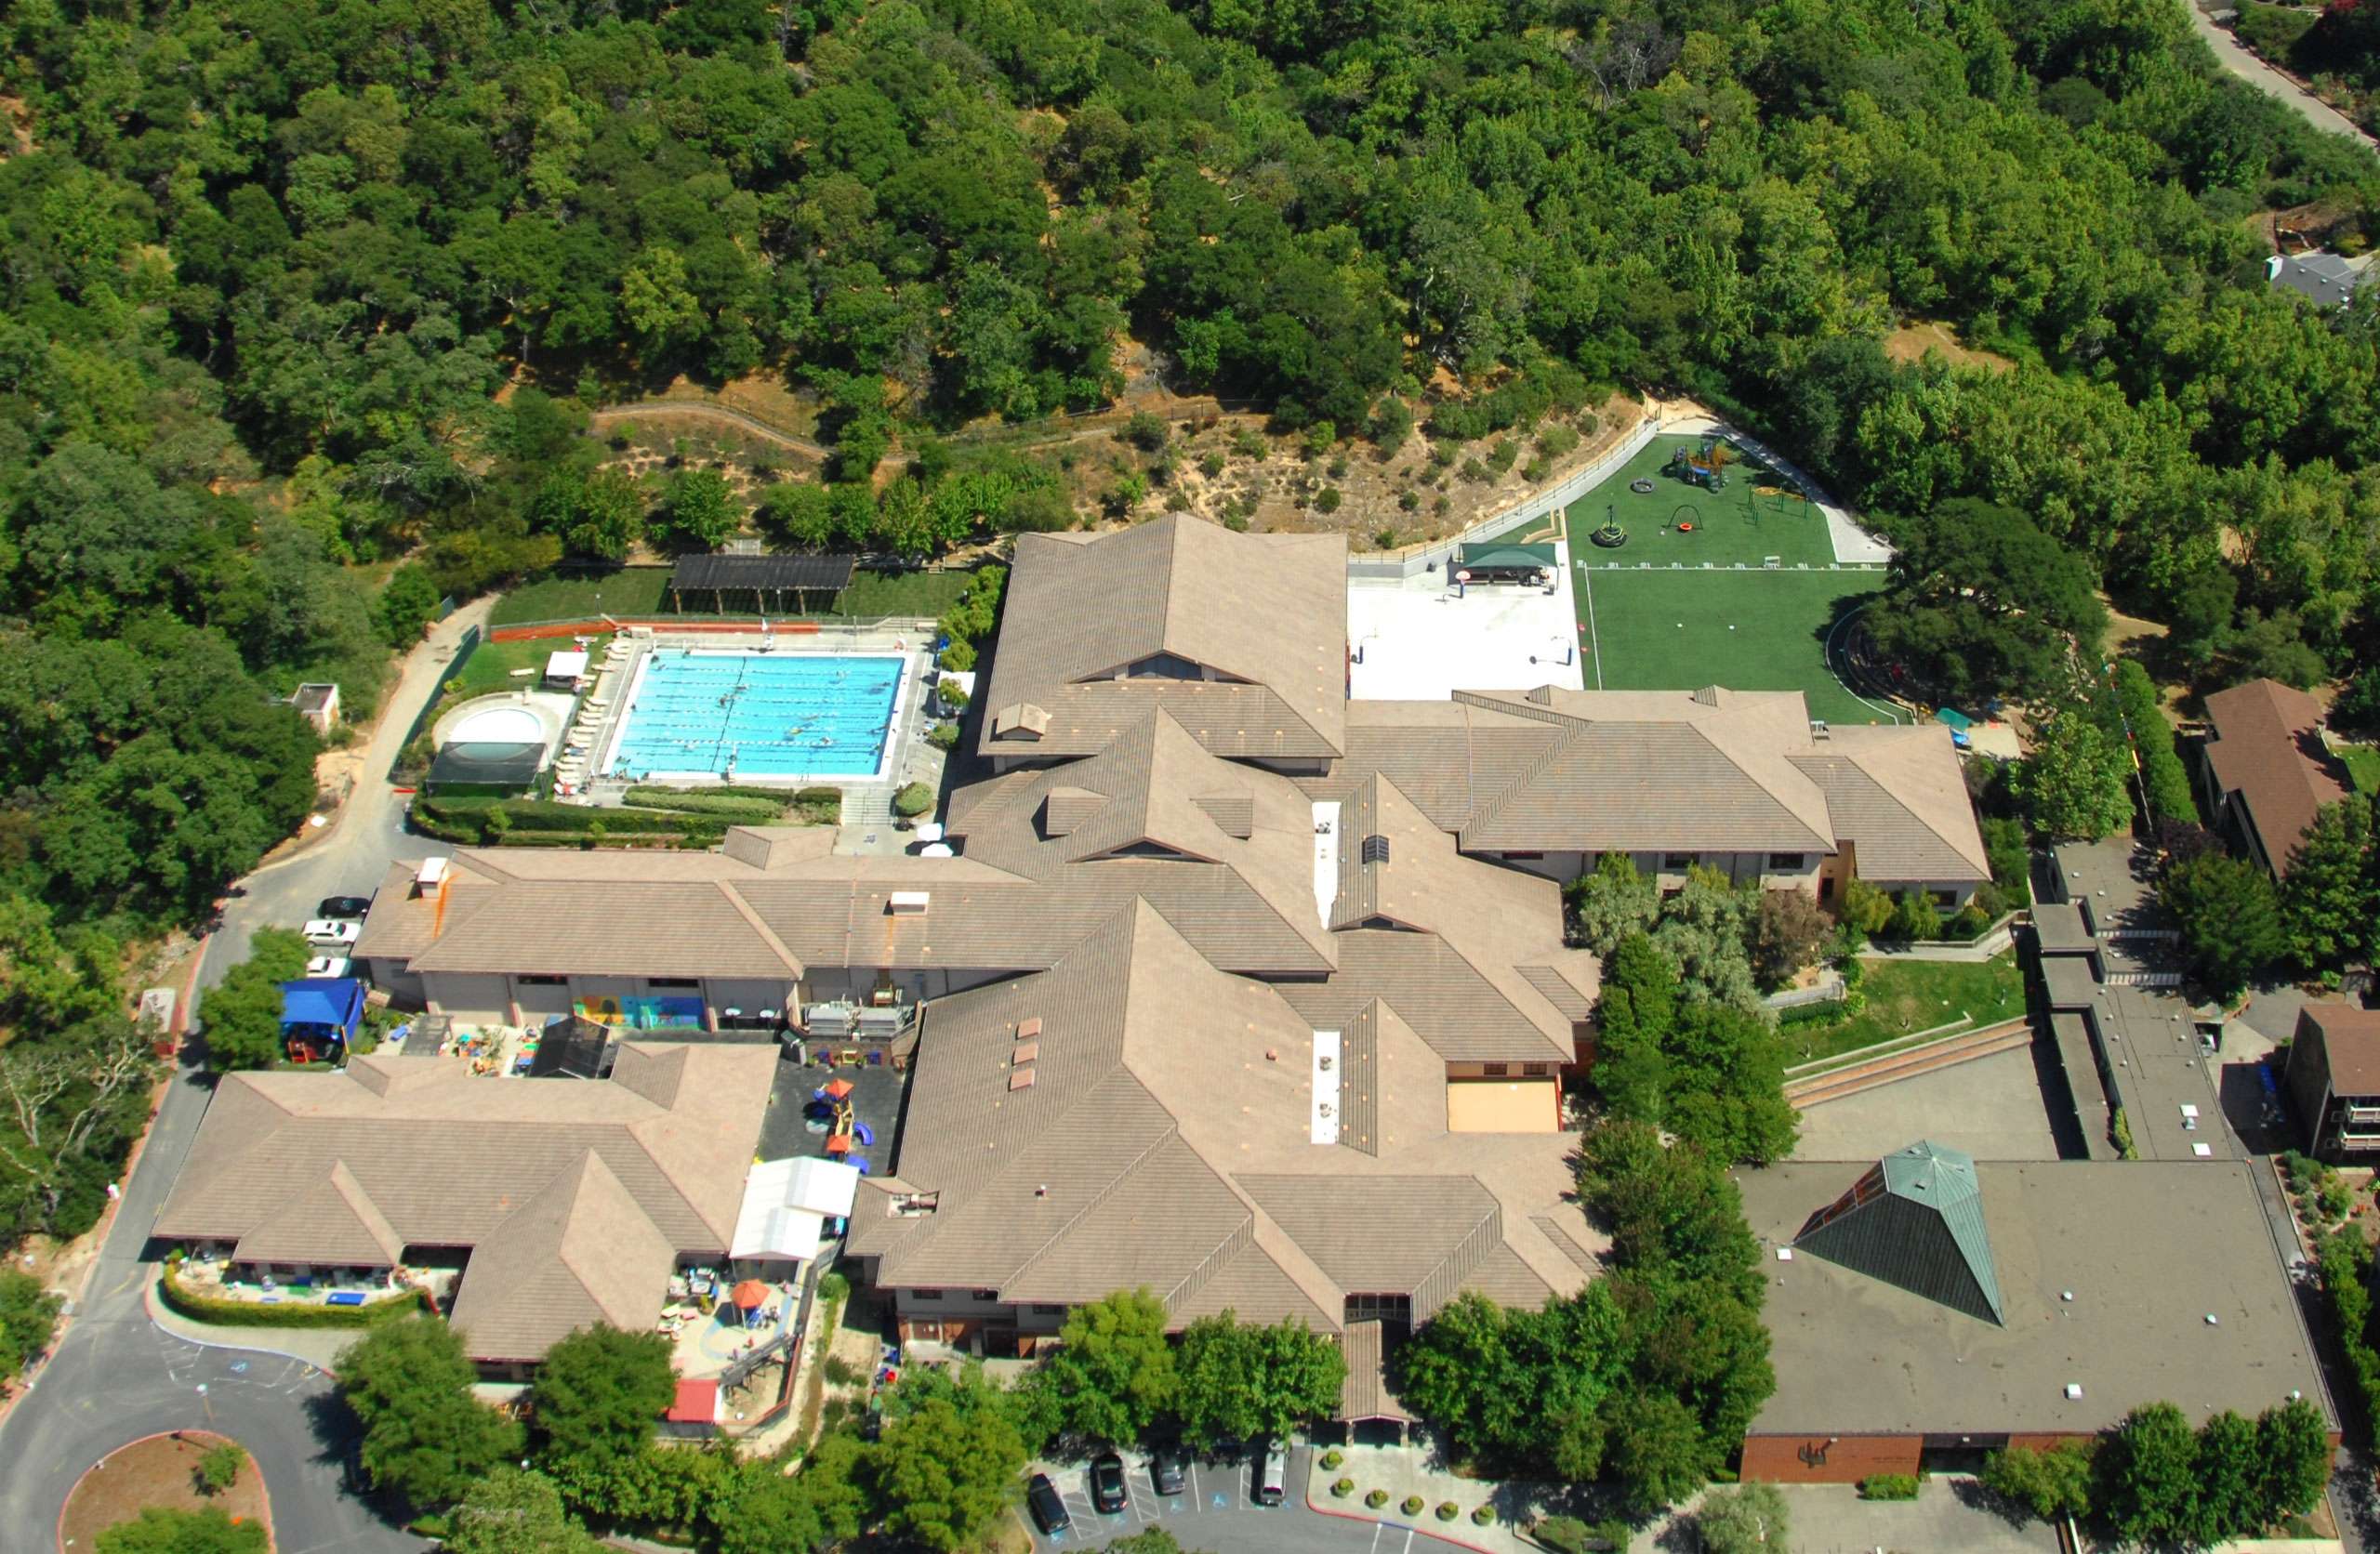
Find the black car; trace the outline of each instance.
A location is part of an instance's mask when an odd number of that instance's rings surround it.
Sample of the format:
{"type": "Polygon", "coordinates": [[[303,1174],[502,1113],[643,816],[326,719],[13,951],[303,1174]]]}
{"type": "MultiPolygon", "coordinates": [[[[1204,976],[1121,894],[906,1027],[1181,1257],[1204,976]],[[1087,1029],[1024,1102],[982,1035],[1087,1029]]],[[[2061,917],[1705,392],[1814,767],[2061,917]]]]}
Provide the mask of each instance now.
{"type": "Polygon", "coordinates": [[[1037,1473],[1029,1480],[1026,1499],[1034,1520],[1045,1535],[1053,1535],[1070,1529],[1070,1517],[1058,1492],[1046,1474],[1037,1473]]]}
{"type": "Polygon", "coordinates": [[[1179,1446],[1166,1445],[1157,1449],[1150,1462],[1150,1475],[1153,1487],[1159,1496],[1170,1496],[1182,1493],[1185,1485],[1186,1455],[1179,1446]]]}
{"type": "Polygon", "coordinates": [[[319,904],[315,915],[321,918],[337,920],[364,918],[367,914],[373,899],[369,897],[347,896],[337,896],[324,899],[319,904]]]}
{"type": "Polygon", "coordinates": [[[1120,1455],[1111,1451],[1093,1458],[1090,1472],[1091,1495],[1095,1508],[1104,1514],[1123,1511],[1127,1503],[1124,1463],[1120,1455]]]}

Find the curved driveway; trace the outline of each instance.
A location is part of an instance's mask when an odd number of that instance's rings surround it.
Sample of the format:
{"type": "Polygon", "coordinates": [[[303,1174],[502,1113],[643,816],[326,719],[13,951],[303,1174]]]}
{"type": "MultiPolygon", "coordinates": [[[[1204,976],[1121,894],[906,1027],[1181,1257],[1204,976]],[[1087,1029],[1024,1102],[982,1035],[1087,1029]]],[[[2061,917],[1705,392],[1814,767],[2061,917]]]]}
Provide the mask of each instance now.
{"type": "MultiPolygon", "coordinates": [[[[260,1351],[209,1348],[166,1334],[149,1320],[142,1295],[155,1267],[145,1260],[149,1233],[202,1120],[212,1088],[202,1070],[185,1060],[176,1073],[63,1337],[0,1425],[0,1546],[13,1554],[48,1547],[67,1495],[78,1476],[118,1445],[160,1430],[207,1427],[233,1437],[249,1450],[264,1475],[271,1503],[277,1554],[333,1550],[396,1554],[428,1546],[380,1521],[368,1505],[344,1489],[343,1461],[352,1445],[326,1375],[309,1363],[260,1351]]],[[[200,962],[198,986],[212,986],[242,957],[256,928],[301,922],[324,895],[370,893],[395,855],[425,850],[403,832],[403,811],[384,780],[400,744],[466,628],[484,619],[483,601],[444,621],[409,655],[367,751],[358,785],[325,836],[251,875],[237,887],[200,962]]]]}
{"type": "Polygon", "coordinates": [[[2195,2],[2184,5],[2192,26],[2227,71],[2270,97],[2291,107],[2317,129],[2349,137],[2370,150],[2380,151],[2380,142],[2287,74],[2269,64],[2242,45],[2231,33],[2216,25],[2195,2]]]}

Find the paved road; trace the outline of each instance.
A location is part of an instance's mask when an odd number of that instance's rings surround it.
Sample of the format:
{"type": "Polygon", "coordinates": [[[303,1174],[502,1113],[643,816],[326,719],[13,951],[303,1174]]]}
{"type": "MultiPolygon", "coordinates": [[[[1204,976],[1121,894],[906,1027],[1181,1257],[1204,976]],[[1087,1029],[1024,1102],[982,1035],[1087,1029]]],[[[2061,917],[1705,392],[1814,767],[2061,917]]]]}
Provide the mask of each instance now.
{"type": "Polygon", "coordinates": [[[2349,137],[2370,149],[2380,151],[2380,141],[2365,133],[2350,120],[2241,45],[2231,33],[2215,24],[2195,3],[2185,5],[2192,25],[2226,70],[2265,94],[2291,107],[2317,129],[2349,137]]]}
{"type": "MultiPolygon", "coordinates": [[[[311,1365],[257,1351],[208,1349],[165,1334],[148,1320],[141,1295],[154,1270],[143,1260],[151,1228],[197,1130],[212,1090],[200,1068],[185,1062],[171,1084],[72,1324],[33,1386],[0,1424],[0,1544],[12,1552],[46,1547],[75,1478],[116,1446],[158,1430],[209,1427],[246,1445],[266,1477],[280,1552],[419,1550],[421,1541],[390,1527],[343,1487],[341,1463],[352,1443],[340,1435],[328,1378],[311,1365]]],[[[365,755],[364,775],[324,836],[249,876],[232,894],[198,969],[202,991],[245,956],[253,932],[264,926],[297,926],[325,895],[369,892],[394,856],[425,850],[403,831],[403,807],[383,780],[401,742],[449,660],[462,630],[484,618],[484,601],[443,622],[410,657],[365,755]]]]}

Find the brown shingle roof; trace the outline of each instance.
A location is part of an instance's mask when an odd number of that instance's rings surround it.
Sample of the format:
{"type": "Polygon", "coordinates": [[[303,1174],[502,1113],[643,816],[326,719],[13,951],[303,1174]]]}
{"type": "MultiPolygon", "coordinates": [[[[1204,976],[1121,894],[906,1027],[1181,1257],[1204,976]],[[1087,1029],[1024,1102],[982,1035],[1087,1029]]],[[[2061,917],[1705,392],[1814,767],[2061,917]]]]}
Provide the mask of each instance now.
{"type": "Polygon", "coordinates": [[[2237,795],[2279,875],[2287,874],[2291,854],[2323,806],[2347,797],[2351,791],[2339,768],[2321,744],[2319,731],[2324,715],[2314,697],[2269,679],[2260,679],[2208,695],[2204,705],[2215,736],[2204,748],[2221,788],[2237,795]]]}
{"type": "Polygon", "coordinates": [[[1466,850],[1831,850],[1834,843],[1824,794],[1789,757],[1811,747],[1805,704],[1799,692],[1744,692],[1711,687],[1697,692],[1578,691],[1549,687],[1527,692],[1457,692],[1456,699],[1543,721],[1567,735],[1544,753],[1531,770],[1497,795],[1487,797],[1462,824],[1466,850]]]}
{"type": "Polygon", "coordinates": [[[253,1227],[238,1242],[233,1256],[240,1261],[265,1263],[306,1263],[371,1267],[395,1264],[401,1258],[404,1243],[343,1160],[337,1162],[325,1173],[253,1227]]]}
{"type": "Polygon", "coordinates": [[[998,1288],[1010,1301],[1072,1301],[1143,1283],[1169,1298],[1177,1322],[1232,1304],[1252,1321],[1295,1316],[1335,1327],[1344,1290],[1397,1290],[1400,1285],[1344,1281],[1411,1276],[1416,1298],[1432,1310],[1478,1270],[1509,1289],[1533,1271],[1547,1288],[1575,1289],[1584,1275],[1527,1215],[1562,1212],[1571,1139],[1562,1135],[1449,1135],[1444,1063],[1390,1007],[1364,1005],[1353,1011],[1365,1072],[1342,1071],[1342,1096],[1361,1088],[1341,1126],[1374,1129],[1381,1156],[1312,1141],[1314,1028],[1273,988],[1216,970],[1149,902],[1138,902],[1046,972],[936,1000],[927,1008],[898,1166],[898,1190],[939,1192],[934,1213],[894,1215],[895,1190],[883,1185],[853,1216],[853,1251],[879,1258],[879,1281],[895,1286],[998,1288]],[[1038,1017],[1037,1084],[1023,1093],[1006,1089],[1017,1030],[1038,1017]],[[1505,1225],[1516,1226],[1508,1262],[1488,1260],[1505,1225]]]}
{"type": "Polygon", "coordinates": [[[494,1234],[473,1250],[450,1317],[473,1358],[485,1361],[535,1361],[572,1331],[602,1324],[637,1331],[649,1325],[663,1304],[677,1252],[646,1216],[638,1199],[591,1149],[500,1222],[494,1234]]]}
{"type": "Polygon", "coordinates": [[[1384,1419],[1408,1423],[1413,1416],[1404,1410],[1388,1388],[1386,1377],[1386,1350],[1382,1324],[1376,1320],[1347,1324],[1340,1339],[1346,1368],[1338,1418],[1350,1423],[1384,1419]]]}
{"type": "Polygon", "coordinates": [[[1039,757],[1091,754],[1160,704],[1206,747],[1221,755],[1247,757],[1333,756],[1342,748],[1345,711],[1344,540],[1339,535],[1237,534],[1194,518],[1170,516],[1103,536],[1021,535],[1006,598],[999,650],[984,699],[996,709],[1033,705],[1047,711],[1047,726],[1033,739],[1006,738],[1016,720],[987,719],[981,747],[985,754],[1022,751],[1039,757]],[[1153,675],[1117,680],[1117,672],[1161,656],[1222,677],[1216,680],[1153,675]]]}
{"type": "Polygon", "coordinates": [[[762,1046],[628,1044],[612,1082],[477,1078],[461,1060],[354,1059],[340,1076],[282,1072],[231,1074],[221,1084],[155,1227],[160,1237],[239,1241],[261,1228],[289,1261],[318,1236],[323,1250],[301,1260],[348,1261],[361,1211],[350,1193],[323,1194],[320,1184],[341,1167],[401,1245],[473,1246],[592,1150],[668,1244],[686,1253],[725,1252],[774,1072],[775,1050],[762,1046]]]}
{"type": "Polygon", "coordinates": [[[2380,1095],[2380,1010],[2371,1010],[2342,1003],[2307,1003],[2300,1010],[2300,1032],[2309,1027],[2323,1046],[2332,1092],[2342,1095],[2380,1095]]]}
{"type": "Polygon", "coordinates": [[[1854,845],[1858,876],[1874,883],[1980,881],[1990,878],[1990,864],[1950,731],[1938,724],[1838,728],[1809,754],[1793,756],[1793,764],[1818,784],[1825,796],[1835,838],[1854,845]]]}

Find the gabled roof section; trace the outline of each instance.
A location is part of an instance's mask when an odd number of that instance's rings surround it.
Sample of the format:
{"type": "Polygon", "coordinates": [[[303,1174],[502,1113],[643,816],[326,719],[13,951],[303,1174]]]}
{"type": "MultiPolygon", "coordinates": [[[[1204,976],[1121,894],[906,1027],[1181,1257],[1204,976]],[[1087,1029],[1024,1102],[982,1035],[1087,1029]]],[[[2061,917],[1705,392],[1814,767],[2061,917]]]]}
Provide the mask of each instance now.
{"type": "Polygon", "coordinates": [[[635,1331],[649,1325],[660,1308],[675,1261],[675,1249],[647,1216],[638,1199],[591,1148],[500,1223],[495,1233],[471,1253],[450,1318],[474,1358],[488,1361],[529,1361],[540,1358],[557,1341],[576,1330],[602,1324],[635,1331]]]}
{"type": "Polygon", "coordinates": [[[948,834],[964,842],[966,859],[1042,885],[1053,901],[1035,910],[1039,923],[1057,925],[1077,902],[1105,919],[1134,895],[1149,901],[1214,964],[1236,971],[1296,974],[1329,970],[1336,950],[1316,910],[1312,870],[1313,807],[1299,786],[1278,774],[1233,764],[1211,755],[1162,708],[1152,710],[1094,757],[1047,770],[1013,773],[983,786],[992,790],[955,809],[948,834]]]}
{"type": "Polygon", "coordinates": [[[1157,705],[1166,707],[1203,745],[1220,755],[1243,758],[1329,757],[1342,752],[1345,719],[1345,547],[1340,535],[1237,534],[1198,519],[1172,515],[1100,536],[1032,534],[1020,536],[1004,608],[1000,649],[984,701],[994,709],[1034,707],[1046,713],[1038,730],[1014,718],[987,719],[979,745],[984,754],[1025,753],[1039,757],[1091,754],[1157,705]]]}
{"type": "Polygon", "coordinates": [[[2316,698],[2270,679],[2260,679],[2208,695],[2204,707],[2215,735],[2204,750],[2222,789],[2237,794],[2278,876],[2286,876],[2294,849],[2323,806],[2347,797],[2352,791],[2340,766],[2320,742],[2322,709],[2316,698]]]}
{"type": "Polygon", "coordinates": [[[238,1243],[233,1253],[237,1260],[273,1263],[302,1262],[368,1267],[392,1265],[401,1260],[405,1243],[343,1160],[334,1163],[330,1170],[249,1230],[238,1243]]]}
{"type": "Polygon", "coordinates": [[[1990,878],[1990,863],[1949,729],[1937,724],[1837,728],[1809,754],[1793,757],[1793,763],[1824,792],[1835,840],[1854,844],[1859,876],[1871,881],[1981,881],[1990,878]]]}
{"type": "Polygon", "coordinates": [[[1806,705],[1800,692],[1739,692],[1715,687],[1694,692],[1583,691],[1547,687],[1527,692],[1456,692],[1457,700],[1545,722],[1567,736],[1546,750],[1532,768],[1500,794],[1485,797],[1461,827],[1465,850],[1627,850],[1831,851],[1834,841],[1824,794],[1790,758],[1812,749],[1806,705]]]}
{"type": "Polygon", "coordinates": [[[155,1227],[160,1237],[239,1242],[260,1230],[285,1260],[368,1262],[352,1255],[360,1223],[375,1243],[392,1235],[399,1245],[475,1246],[591,1149],[673,1246],[691,1255],[725,1253],[776,1066],[774,1048],[750,1045],[628,1043],[617,1069],[629,1082],[479,1078],[460,1060],[355,1058],[345,1073],[254,1073],[225,1077],[155,1227]]]}
{"type": "Polygon", "coordinates": [[[1813,1214],[1793,1241],[1794,1247],[1996,1324],[2004,1324],[2004,1304],[1988,1235],[1979,1184],[1972,1157],[1946,1146],[1922,1141],[1884,1158],[1833,1203],[1813,1214]]]}
{"type": "MultiPolygon", "coordinates": [[[[879,1259],[879,1283],[894,1286],[998,1288],[1006,1300],[1073,1302],[1141,1283],[1165,1296],[1177,1324],[1230,1306],[1253,1322],[1295,1317],[1335,1331],[1346,1290],[1399,1290],[1346,1277],[1410,1277],[1423,1308],[1433,1309],[1475,1275],[1508,1290],[1535,1277],[1545,1289],[1576,1289],[1584,1274],[1527,1216],[1557,1211],[1568,1189],[1571,1139],[1560,1134],[1452,1135],[1448,1128],[1446,1064],[1391,1007],[1369,1003],[1342,1037],[1340,1144],[1317,1142],[1312,1130],[1317,1031],[1271,986],[1215,970],[1152,904],[1137,901],[1051,970],[938,999],[927,1007],[895,1180],[872,1182],[853,1212],[850,1249],[879,1259]],[[1009,1090],[1020,1031],[1038,1019],[1031,1087],[1009,1090]],[[900,1212],[911,1192],[935,1194],[932,1212],[900,1212]],[[1510,1263],[1491,1258],[1511,1226],[1510,1263]]],[[[1436,944],[1435,935],[1382,935],[1436,944]]]]}

